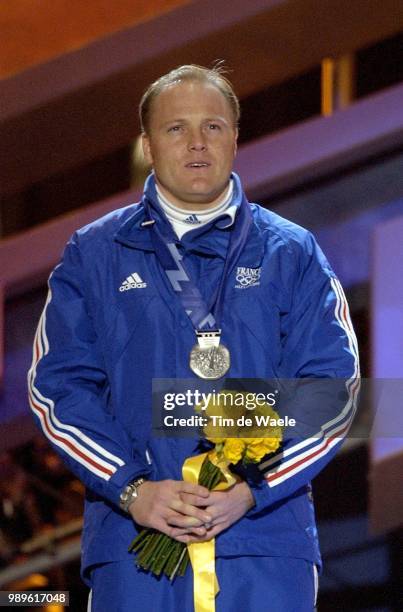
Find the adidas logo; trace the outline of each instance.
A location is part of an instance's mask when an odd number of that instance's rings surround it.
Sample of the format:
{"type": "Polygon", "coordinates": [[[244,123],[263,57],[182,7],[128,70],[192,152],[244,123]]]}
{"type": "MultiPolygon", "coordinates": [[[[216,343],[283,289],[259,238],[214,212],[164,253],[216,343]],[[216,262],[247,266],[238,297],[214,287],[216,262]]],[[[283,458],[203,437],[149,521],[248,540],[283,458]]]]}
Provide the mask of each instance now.
{"type": "Polygon", "coordinates": [[[122,284],[119,288],[119,291],[122,292],[132,289],[138,289],[147,287],[147,283],[143,281],[138,273],[134,272],[124,280],[122,284]]]}
{"type": "Polygon", "coordinates": [[[185,223],[192,224],[199,224],[201,223],[199,219],[195,214],[192,214],[185,218],[185,223]]]}

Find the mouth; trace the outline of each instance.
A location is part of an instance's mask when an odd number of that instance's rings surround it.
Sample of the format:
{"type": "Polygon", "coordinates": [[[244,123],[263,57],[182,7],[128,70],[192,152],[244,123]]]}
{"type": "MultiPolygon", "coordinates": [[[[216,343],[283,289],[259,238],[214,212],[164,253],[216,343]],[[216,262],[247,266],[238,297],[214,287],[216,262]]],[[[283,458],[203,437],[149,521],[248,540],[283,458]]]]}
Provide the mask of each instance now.
{"type": "Polygon", "coordinates": [[[201,161],[197,161],[199,162],[191,162],[185,165],[187,166],[184,167],[192,169],[197,169],[208,168],[211,164],[207,162],[201,161]]]}

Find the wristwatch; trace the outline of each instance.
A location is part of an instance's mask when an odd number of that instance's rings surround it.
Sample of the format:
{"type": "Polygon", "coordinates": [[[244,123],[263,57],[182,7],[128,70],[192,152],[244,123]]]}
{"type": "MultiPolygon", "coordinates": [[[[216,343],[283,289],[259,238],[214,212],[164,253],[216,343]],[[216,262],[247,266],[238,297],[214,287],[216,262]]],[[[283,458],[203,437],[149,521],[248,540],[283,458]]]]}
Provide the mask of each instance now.
{"type": "Polygon", "coordinates": [[[138,489],[146,480],[142,477],[136,479],[130,483],[125,487],[120,495],[120,507],[124,512],[129,513],[129,507],[133,501],[137,498],[138,494],[138,489]]]}

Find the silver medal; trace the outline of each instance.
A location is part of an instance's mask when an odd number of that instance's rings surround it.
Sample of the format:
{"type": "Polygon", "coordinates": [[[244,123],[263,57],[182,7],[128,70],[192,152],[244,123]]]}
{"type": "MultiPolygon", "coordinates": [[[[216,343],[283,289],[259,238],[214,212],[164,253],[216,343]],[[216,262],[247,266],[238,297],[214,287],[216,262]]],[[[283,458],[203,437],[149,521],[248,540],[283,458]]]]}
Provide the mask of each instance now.
{"type": "Polygon", "coordinates": [[[220,340],[221,330],[214,330],[212,331],[196,331],[198,343],[193,347],[190,356],[190,368],[196,375],[203,379],[215,380],[224,376],[230,368],[230,354],[228,350],[224,345],[220,344],[220,340]]]}

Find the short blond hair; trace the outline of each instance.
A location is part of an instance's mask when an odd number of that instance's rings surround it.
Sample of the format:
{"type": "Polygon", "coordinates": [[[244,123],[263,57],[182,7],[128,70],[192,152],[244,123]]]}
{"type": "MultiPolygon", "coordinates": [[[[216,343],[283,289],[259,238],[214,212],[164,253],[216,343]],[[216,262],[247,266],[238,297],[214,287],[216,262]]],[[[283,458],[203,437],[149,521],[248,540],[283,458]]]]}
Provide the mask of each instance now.
{"type": "Polygon", "coordinates": [[[141,129],[143,133],[149,132],[150,116],[153,102],[164,89],[173,84],[182,81],[196,81],[213,85],[221,92],[228,102],[232,112],[234,120],[234,126],[237,127],[240,119],[240,105],[231,83],[224,75],[225,69],[222,65],[222,62],[218,62],[213,68],[207,68],[193,64],[180,66],[172,70],[159,78],[150,85],[142,96],[139,107],[139,114],[141,129]]]}

